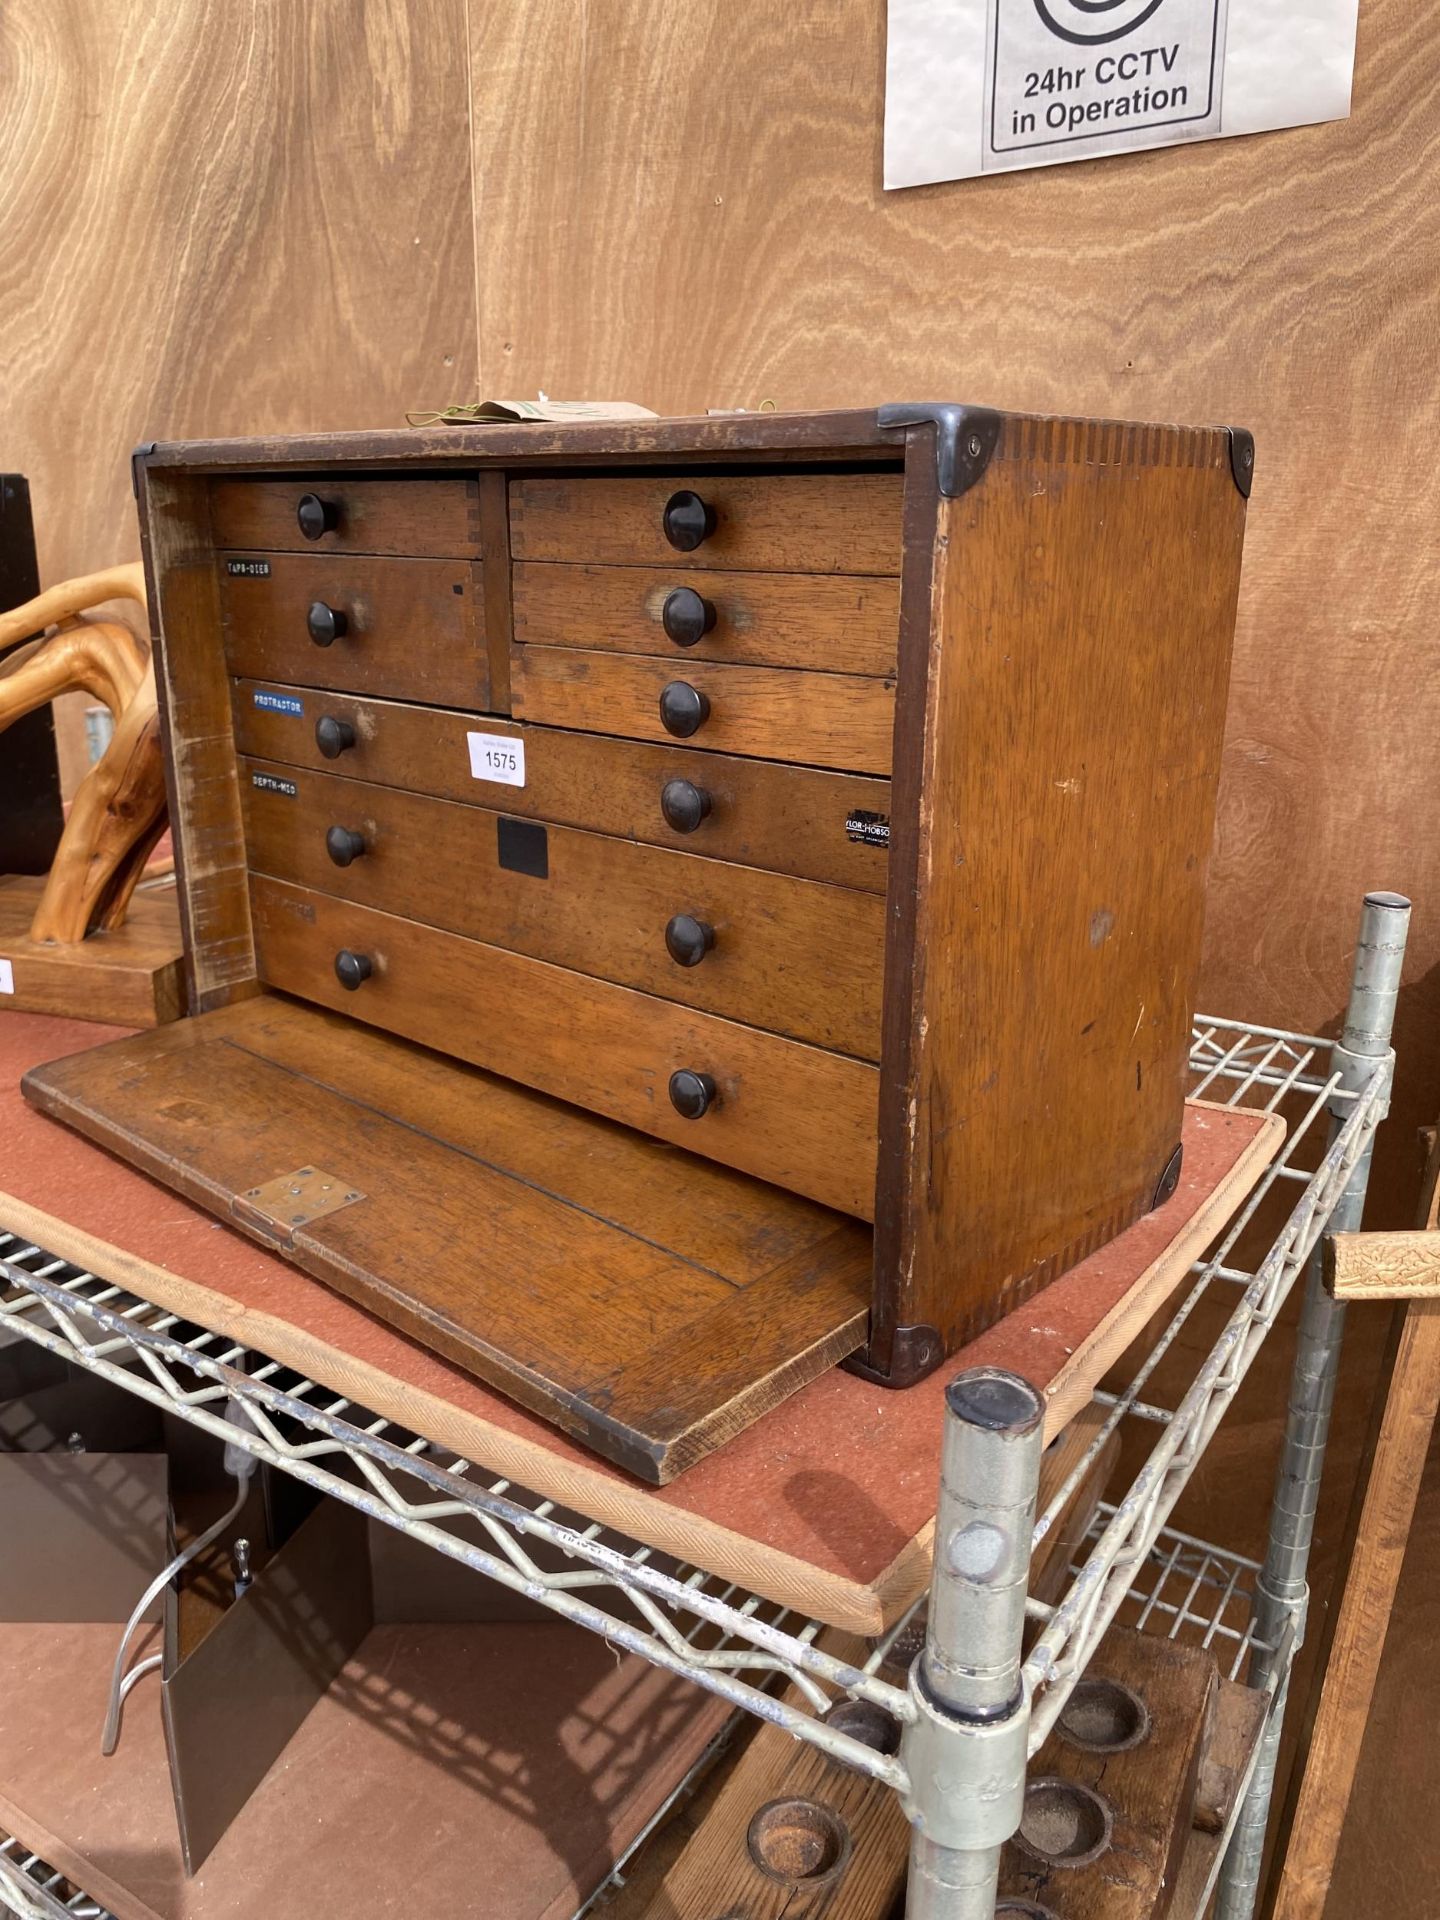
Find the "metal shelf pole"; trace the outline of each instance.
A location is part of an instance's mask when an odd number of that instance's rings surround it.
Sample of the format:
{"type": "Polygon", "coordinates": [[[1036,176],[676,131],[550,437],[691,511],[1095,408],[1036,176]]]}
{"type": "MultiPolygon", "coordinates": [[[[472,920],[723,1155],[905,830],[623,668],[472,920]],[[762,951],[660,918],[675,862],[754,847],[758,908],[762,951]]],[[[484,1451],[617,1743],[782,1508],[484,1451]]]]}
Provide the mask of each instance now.
{"type": "Polygon", "coordinates": [[[925,1645],[910,1674],[913,1714],[901,1746],[909,1786],[903,1802],[913,1827],[906,1912],[909,1920],[989,1920],[994,1913],[1001,1849],[1019,1825],[1024,1803],[1030,1707],[1021,1672],[1027,1584],[1043,1445],[1044,1400],[1029,1382],[996,1368],[976,1368],[960,1374],[947,1389],[934,1559],[925,1645]]]}
{"type": "MultiPolygon", "coordinates": [[[[1309,1592],[1306,1578],[1343,1334],[1344,1308],[1324,1292],[1318,1243],[1311,1257],[1300,1318],[1282,1454],[1272,1505],[1267,1552],[1255,1589],[1256,1648],[1248,1678],[1252,1686],[1276,1688],[1252,1778],[1219,1880],[1216,1920],[1251,1920],[1256,1904],[1293,1654],[1303,1639],[1309,1592]],[[1275,1650],[1289,1646],[1283,1673],[1274,1671],[1275,1650]]],[[[1341,1090],[1352,1093],[1372,1080],[1379,1062],[1393,1059],[1390,1044],[1411,906],[1403,896],[1381,892],[1365,896],[1350,996],[1342,1037],[1333,1050],[1332,1063],[1341,1090]]],[[[1328,1231],[1352,1231],[1361,1223],[1373,1149],[1372,1131],[1330,1216],[1328,1231]]],[[[1331,1139],[1338,1133],[1347,1112],[1343,1105],[1332,1106],[1331,1139]]]]}

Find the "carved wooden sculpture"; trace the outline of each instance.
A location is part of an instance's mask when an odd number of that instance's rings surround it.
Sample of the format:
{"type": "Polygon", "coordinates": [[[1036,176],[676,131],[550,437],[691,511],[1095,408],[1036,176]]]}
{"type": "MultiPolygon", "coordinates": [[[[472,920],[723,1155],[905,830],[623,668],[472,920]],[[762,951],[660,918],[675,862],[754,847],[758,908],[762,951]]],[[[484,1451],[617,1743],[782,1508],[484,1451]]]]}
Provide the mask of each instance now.
{"type": "Polygon", "coordinates": [[[165,825],[165,792],[154,673],[147,649],[119,620],[86,617],[85,610],[124,597],[145,606],[144,569],[133,563],[65,582],[0,616],[0,653],[19,637],[49,626],[50,632],[0,660],[0,732],[17,719],[65,692],[82,690],[109,708],[115,723],[112,742],[79,787],[29,932],[34,943],[78,943],[90,932],[122,926],[133,890],[165,825]]]}

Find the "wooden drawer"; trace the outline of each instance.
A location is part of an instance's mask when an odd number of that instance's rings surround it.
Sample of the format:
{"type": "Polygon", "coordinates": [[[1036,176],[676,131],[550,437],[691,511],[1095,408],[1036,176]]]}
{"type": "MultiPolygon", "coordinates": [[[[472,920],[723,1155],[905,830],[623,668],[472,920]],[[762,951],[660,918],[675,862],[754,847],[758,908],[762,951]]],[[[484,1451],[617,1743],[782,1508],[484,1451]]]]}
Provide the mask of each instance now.
{"type": "Polygon", "coordinates": [[[888,878],[889,782],[692,750],[610,739],[594,734],[537,729],[503,720],[269,683],[241,680],[231,686],[235,740],[242,753],[461,801],[503,806],[508,812],[883,895],[888,878]],[[469,734],[523,745],[525,785],[502,785],[473,776],[469,734]],[[693,788],[709,807],[695,829],[681,832],[667,823],[661,801],[667,787],[693,788]],[[347,729],[354,743],[329,760],[317,745],[316,728],[347,729]]]}
{"type": "Polygon", "coordinates": [[[483,709],[490,696],[479,569],[464,561],[250,553],[219,556],[227,660],[233,673],[307,685],[403,697],[483,709]],[[316,641],[310,629],[313,609],[320,632],[344,625],[328,645],[316,641]]]}
{"type": "Polygon", "coordinates": [[[877,896],[745,868],[273,763],[241,760],[248,858],[252,869],[808,1042],[875,1061],[879,1056],[885,903],[877,896]],[[699,929],[709,930],[714,943],[695,964],[682,964],[668,951],[666,930],[677,915],[689,918],[671,936],[682,951],[699,929]],[[327,849],[327,834],[336,829],[336,850],[349,864],[337,864],[327,849]]]}
{"type": "Polygon", "coordinates": [[[480,554],[477,483],[463,478],[379,479],[315,475],[213,481],[210,491],[211,520],[215,545],[220,548],[468,557],[480,554]],[[300,527],[302,501],[318,535],[312,540],[300,527]]]}
{"type": "Polygon", "coordinates": [[[894,682],[835,673],[804,672],[703,661],[682,661],[544,646],[512,649],[512,709],[516,717],[550,726],[589,730],[659,742],[671,737],[661,718],[661,700],[671,689],[694,690],[708,707],[707,715],[685,740],[691,748],[777,759],[840,770],[888,775],[891,769],[894,704],[894,682]]]}
{"type": "Polygon", "coordinates": [[[898,472],[741,474],[712,470],[685,476],[537,476],[512,480],[509,489],[511,550],[514,560],[578,561],[667,568],[727,568],[899,576],[901,559],[901,476],[898,472]],[[667,506],[680,495],[696,496],[714,524],[692,549],[677,549],[666,533],[667,506]]]}
{"type": "Polygon", "coordinates": [[[878,1068],[538,961],[256,874],[249,888],[261,980],[538,1088],[862,1218],[873,1218],[878,1086],[878,1068]],[[671,1076],[680,1070],[709,1074],[715,1083],[716,1101],[699,1119],[682,1119],[668,1096],[671,1076]],[[356,991],[342,987],[334,969],[341,950],[364,957],[372,971],[356,991]]]}
{"type": "Polygon", "coordinates": [[[513,568],[514,638],[519,643],[659,655],[680,663],[702,659],[883,677],[895,674],[899,612],[899,586],[896,580],[860,576],[771,574],[531,563],[513,568]]]}

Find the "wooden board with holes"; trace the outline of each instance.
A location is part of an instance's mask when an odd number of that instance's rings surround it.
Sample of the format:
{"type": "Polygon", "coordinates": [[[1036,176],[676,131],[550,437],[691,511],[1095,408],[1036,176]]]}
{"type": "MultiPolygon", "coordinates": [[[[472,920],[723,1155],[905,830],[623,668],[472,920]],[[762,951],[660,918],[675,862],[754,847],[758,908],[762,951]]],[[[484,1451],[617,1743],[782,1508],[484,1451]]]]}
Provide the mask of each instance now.
{"type": "MultiPolygon", "coordinates": [[[[25,1105],[15,1083],[28,1064],[94,1044],[96,1029],[19,1015],[0,1024],[0,1146],[8,1195],[0,1198],[0,1225],[119,1280],[150,1299],[256,1346],[353,1399],[556,1501],[832,1625],[872,1634],[896,1619],[925,1586],[947,1378],[970,1361],[1019,1367],[1046,1388],[1048,1430],[1058,1432],[1089,1400],[1095,1383],[1240,1205],[1277,1149],[1283,1126],[1272,1117],[1192,1105],[1186,1113],[1187,1165],[1174,1198],[913,1390],[893,1393],[832,1369],[666,1488],[647,1489],[472,1378],[378,1322],[289,1264],[263,1251],[25,1105]]],[[[428,1083],[407,1054],[404,1079],[422,1116],[428,1083]]]]}
{"type": "Polygon", "coordinates": [[[1201,1762],[1213,1715],[1217,1675],[1211,1653],[1128,1628],[1111,1628],[1071,1695],[1053,1731],[1030,1766],[1021,1829],[1003,1853],[999,1892],[1063,1913],[1065,1920],[1163,1920],[1171,1913],[1179,1867],[1190,1834],[1201,1762]]]}
{"type": "MultiPolygon", "coordinates": [[[[633,1897],[619,1896],[606,1911],[615,1920],[709,1920],[722,1911],[731,1920],[869,1920],[888,1920],[904,1880],[911,1831],[894,1791],[801,1744],[781,1728],[762,1723],[751,1735],[741,1758],[673,1863],[657,1879],[642,1878],[633,1897]]],[[[1117,1436],[1111,1434],[1031,1555],[1030,1588],[1036,1594],[1053,1593],[1104,1491],[1118,1451],[1117,1436]]],[[[1103,1410],[1092,1404],[1049,1444],[1042,1462],[1037,1512],[1043,1512],[1090,1449],[1104,1422],[1103,1410]]],[[[832,1722],[873,1744],[898,1743],[899,1727],[882,1710],[851,1703],[832,1714],[832,1722]]],[[[910,1626],[891,1651],[883,1677],[901,1685],[913,1652],[910,1626]]],[[[832,1630],[820,1643],[837,1659],[864,1659],[864,1644],[832,1630]]]]}

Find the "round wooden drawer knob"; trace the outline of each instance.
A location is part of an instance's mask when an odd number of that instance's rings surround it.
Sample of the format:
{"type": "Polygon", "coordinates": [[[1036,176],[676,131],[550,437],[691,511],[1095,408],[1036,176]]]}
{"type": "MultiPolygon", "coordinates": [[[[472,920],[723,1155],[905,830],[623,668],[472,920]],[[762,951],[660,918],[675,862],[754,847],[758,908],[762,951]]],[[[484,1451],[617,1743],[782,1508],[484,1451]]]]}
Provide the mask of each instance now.
{"type": "Polygon", "coordinates": [[[660,697],[659,708],[662,725],[673,736],[687,738],[695,734],[710,714],[710,703],[705,694],[688,682],[675,681],[666,685],[660,697]]]}
{"type": "Polygon", "coordinates": [[[366,842],[363,834],[337,824],[329,829],[326,836],[326,847],[329,858],[337,867],[346,868],[366,852],[366,842]]]}
{"type": "Polygon", "coordinates": [[[702,1118],[718,1101],[718,1091],[713,1077],[705,1073],[686,1069],[677,1071],[671,1075],[669,1082],[669,1095],[672,1105],[680,1116],[692,1120],[702,1118]]]}
{"type": "Polygon", "coordinates": [[[693,833],[711,812],[712,806],[711,796],[706,790],[687,780],[677,779],[666,782],[661,793],[661,811],[666,824],[676,833],[693,833]]]}
{"type": "Polygon", "coordinates": [[[300,532],[307,540],[317,541],[327,532],[333,531],[339,526],[340,512],[338,503],[328,501],[313,493],[307,493],[300,497],[297,507],[297,520],[300,532]]]}
{"type": "Polygon", "coordinates": [[[307,617],[307,628],[311,639],[317,646],[328,647],[338,638],[342,637],[348,632],[348,620],[344,612],[331,607],[325,602],[318,600],[310,605],[307,617]]]}
{"type": "Polygon", "coordinates": [[[668,594],[662,606],[662,626],[668,638],[678,646],[689,647],[698,643],[716,624],[716,610],[713,603],[689,587],[680,587],[668,594]]]}
{"type": "Polygon", "coordinates": [[[688,968],[697,966],[715,946],[715,933],[713,927],[706,922],[688,914],[677,914],[668,921],[665,934],[667,950],[675,963],[688,968]]]}
{"type": "Polygon", "coordinates": [[[335,955],[334,970],[337,978],[343,987],[351,991],[357,990],[373,973],[373,962],[367,955],[343,948],[335,955]]]}
{"type": "Polygon", "coordinates": [[[316,722],[315,733],[316,746],[325,758],[333,760],[356,745],[356,731],[352,725],[331,715],[324,715],[316,722]]]}
{"type": "Polygon", "coordinates": [[[714,533],[717,524],[714,509],[692,490],[681,490],[672,495],[664,507],[662,521],[665,538],[672,547],[681,552],[693,551],[714,533]]]}

